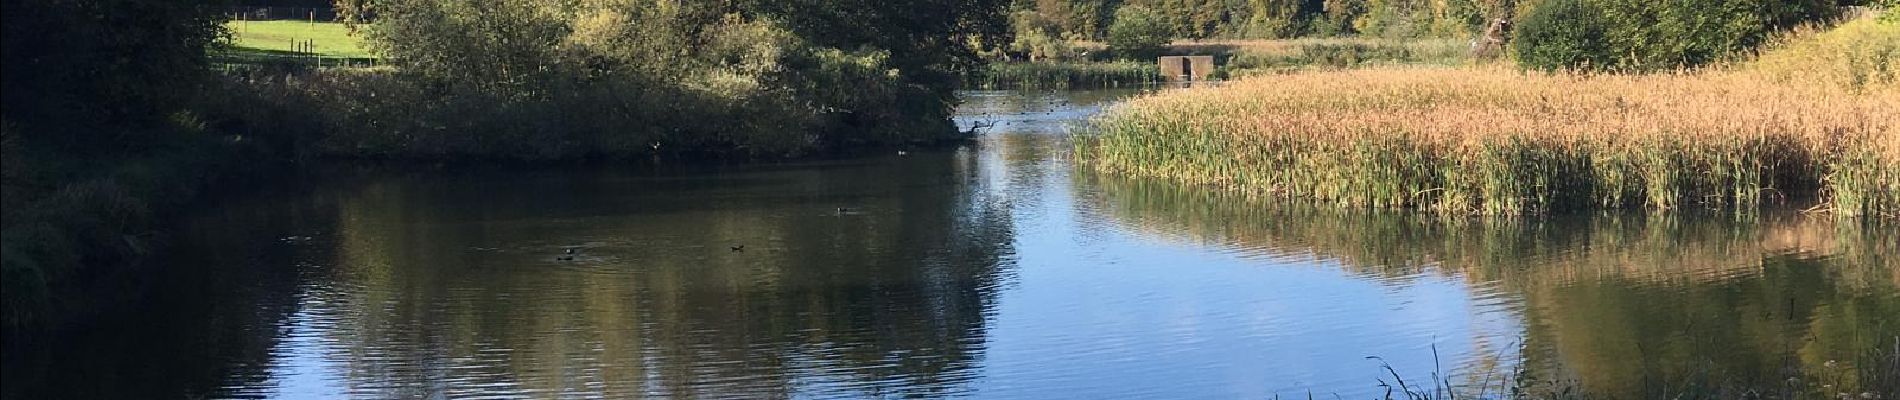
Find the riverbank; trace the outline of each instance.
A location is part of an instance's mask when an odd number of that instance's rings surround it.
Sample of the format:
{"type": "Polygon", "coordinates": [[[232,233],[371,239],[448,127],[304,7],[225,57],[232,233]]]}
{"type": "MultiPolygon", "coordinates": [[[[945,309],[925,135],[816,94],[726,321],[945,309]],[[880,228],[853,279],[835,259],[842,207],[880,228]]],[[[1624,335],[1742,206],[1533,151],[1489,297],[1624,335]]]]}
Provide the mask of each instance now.
{"type": "MultiPolygon", "coordinates": [[[[789,23],[836,5],[767,10],[775,19],[671,9],[631,16],[610,5],[521,4],[507,9],[472,7],[470,3],[415,2],[413,7],[384,4],[369,25],[281,21],[227,22],[225,11],[209,6],[164,13],[108,6],[109,14],[65,3],[9,11],[5,118],[7,216],[5,220],[6,336],[12,344],[25,335],[56,334],[115,304],[133,304],[147,255],[163,252],[165,216],[217,187],[233,186],[234,177],[272,175],[314,159],[440,163],[580,163],[610,161],[685,163],[797,159],[880,149],[950,145],[970,138],[950,121],[956,82],[947,65],[977,64],[951,43],[892,45],[881,38],[970,36],[988,33],[972,24],[840,26],[789,23]],[[366,57],[365,41],[395,64],[369,68],[335,68],[331,60],[366,57]],[[506,35],[459,36],[474,30],[511,32],[506,35]],[[677,30],[626,27],[683,27],[677,30]]],[[[942,17],[990,20],[999,8],[972,6],[942,17]]]]}
{"type": "MultiPolygon", "coordinates": [[[[1099,170],[1174,179],[1287,200],[1347,208],[1401,208],[1448,214],[1505,214],[1603,208],[1673,209],[1689,207],[1732,207],[1744,209],[1804,196],[1821,196],[1826,210],[1842,215],[1900,216],[1900,82],[1885,65],[1899,64],[1900,29],[1865,19],[1785,44],[1780,51],[1885,56],[1807,57],[1794,68],[1767,63],[1709,71],[1651,75],[1580,75],[1528,73],[1500,68],[1382,68],[1255,77],[1214,89],[1170,91],[1130,101],[1092,122],[1096,132],[1077,141],[1076,156],[1099,170]],[[1798,70],[1846,72],[1805,74],[1770,72],[1798,70]],[[1802,43],[1853,43],[1844,47],[1802,43]]],[[[1785,59],[1772,51],[1763,60],[1785,59]]]]}
{"type": "MultiPolygon", "coordinates": [[[[1219,67],[1208,77],[1223,80],[1258,75],[1293,73],[1297,72],[1399,66],[1465,66],[1475,62],[1467,45],[1461,41],[1448,39],[1302,38],[1300,39],[1176,41],[1162,51],[1163,55],[1212,56],[1219,67]]],[[[1159,69],[1153,59],[1103,60],[1084,60],[995,62],[963,78],[963,87],[973,89],[1055,89],[1064,90],[1133,87],[1164,82],[1159,69]]],[[[1082,43],[1075,46],[1097,52],[1106,51],[1100,44],[1082,43]]]]}
{"type": "Polygon", "coordinates": [[[1108,61],[1102,62],[1077,61],[1073,62],[1014,62],[986,64],[979,73],[965,77],[963,87],[986,90],[1015,89],[1053,89],[1057,90],[1135,87],[1160,83],[1162,79],[1158,66],[1151,62],[1127,61],[1108,61]]]}
{"type": "Polygon", "coordinates": [[[212,194],[243,190],[255,181],[292,172],[297,162],[294,154],[280,151],[274,138],[228,135],[182,126],[164,135],[176,140],[141,150],[139,155],[77,155],[60,152],[30,151],[20,143],[21,132],[5,133],[5,225],[0,228],[0,257],[4,257],[4,331],[9,349],[32,347],[46,338],[88,323],[103,315],[116,315],[148,294],[148,282],[166,273],[167,266],[151,264],[153,259],[167,250],[173,239],[165,225],[197,201],[212,194]],[[62,158],[88,160],[79,164],[56,161],[62,158]]]}
{"type": "MultiPolygon", "coordinates": [[[[319,157],[338,159],[438,161],[503,161],[564,163],[612,160],[662,160],[674,162],[787,159],[843,153],[862,149],[939,146],[966,140],[970,133],[958,131],[939,108],[943,99],[860,68],[843,68],[842,76],[825,78],[859,83],[846,86],[813,86],[808,94],[758,88],[704,87],[694,84],[660,84],[641,79],[621,79],[584,82],[550,81],[551,89],[530,94],[492,91],[470,85],[442,85],[397,69],[333,69],[247,80],[241,84],[273,109],[303,114],[295,118],[315,126],[318,133],[299,142],[319,157]]],[[[242,118],[276,118],[263,115],[242,118]]]]}
{"type": "MultiPolygon", "coordinates": [[[[646,166],[740,163],[824,158],[883,152],[892,148],[929,148],[963,143],[968,134],[956,131],[949,120],[931,120],[928,113],[904,117],[893,111],[875,120],[838,118],[790,122],[796,113],[772,111],[776,105],[695,96],[649,88],[636,92],[633,103],[607,101],[611,89],[569,92],[572,96],[523,100],[455,88],[433,88],[391,69],[344,69],[218,77],[207,83],[214,88],[191,100],[185,118],[156,129],[163,132],[126,132],[170,138],[135,153],[85,154],[46,151],[17,139],[28,135],[9,124],[5,128],[6,223],[0,245],[5,257],[5,330],[9,345],[29,346],[40,338],[90,326],[99,315],[116,315],[149,293],[144,283],[172,272],[151,264],[155,256],[166,254],[173,235],[165,224],[185,209],[207,197],[242,189],[255,180],[296,174],[306,166],[318,164],[409,165],[511,164],[533,166],[607,163],[646,166]],[[567,111],[605,104],[626,108],[610,116],[576,119],[567,111]]],[[[933,98],[885,101],[884,107],[917,106],[933,98]]]]}

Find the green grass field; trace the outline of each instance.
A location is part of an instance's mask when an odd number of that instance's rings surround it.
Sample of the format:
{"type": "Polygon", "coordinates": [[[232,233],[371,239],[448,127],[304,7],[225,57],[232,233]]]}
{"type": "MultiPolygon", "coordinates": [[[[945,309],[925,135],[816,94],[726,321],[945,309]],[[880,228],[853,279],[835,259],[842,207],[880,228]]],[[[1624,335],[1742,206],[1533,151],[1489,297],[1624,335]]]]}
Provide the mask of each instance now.
{"type": "Polygon", "coordinates": [[[292,51],[294,42],[313,41],[316,52],[323,57],[348,58],[369,58],[374,57],[366,47],[360,34],[352,35],[348,27],[341,23],[319,22],[315,23],[295,20],[271,20],[267,21],[232,21],[226,24],[233,36],[235,48],[240,51],[266,53],[278,53],[292,51]]]}

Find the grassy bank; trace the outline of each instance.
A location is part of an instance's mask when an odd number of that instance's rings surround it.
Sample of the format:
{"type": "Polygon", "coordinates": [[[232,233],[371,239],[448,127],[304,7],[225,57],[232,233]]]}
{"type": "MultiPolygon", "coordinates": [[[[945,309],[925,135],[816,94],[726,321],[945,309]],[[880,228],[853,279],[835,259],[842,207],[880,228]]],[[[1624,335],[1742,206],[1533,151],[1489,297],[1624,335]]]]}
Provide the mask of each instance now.
{"type": "Polygon", "coordinates": [[[1427,65],[1450,66],[1462,65],[1470,62],[1470,50],[1466,41],[1451,39],[1433,39],[1399,40],[1364,38],[1306,38],[1302,39],[1219,41],[1177,43],[1172,47],[1173,51],[1185,54],[1203,54],[1216,55],[1222,62],[1222,71],[1232,78],[1266,73],[1296,70],[1358,68],[1399,65],[1427,65]]]}
{"type": "MultiPolygon", "coordinates": [[[[1098,169],[1226,187],[1259,195],[1350,208],[1413,208],[1444,213],[1506,214],[1585,208],[1641,208],[1657,210],[1705,206],[1750,207],[1818,192],[1831,210],[1844,215],[1900,216],[1900,82],[1890,78],[1894,52],[1879,59],[1806,57],[1810,69],[1844,68],[1868,79],[1841,79],[1832,74],[1772,74],[1768,63],[1782,55],[1763,56],[1763,67],[1660,75],[1544,75],[1501,69],[1384,68],[1256,77],[1215,89],[1166,92],[1130,101],[1094,121],[1097,133],[1077,142],[1077,156],[1098,169]]],[[[1900,31],[1864,20],[1783,45],[1786,51],[1844,36],[1868,37],[1855,43],[1895,43],[1900,31]]],[[[1870,45],[1836,51],[1863,54],[1870,45]]]]}
{"type": "Polygon", "coordinates": [[[310,51],[324,57],[339,58],[369,58],[374,57],[363,41],[362,35],[354,33],[346,24],[327,22],[310,22],[298,20],[266,20],[262,21],[230,21],[224,25],[231,35],[231,44],[235,49],[262,52],[287,52],[296,49],[295,45],[307,42],[312,45],[310,51]]]}
{"type": "MultiPolygon", "coordinates": [[[[956,26],[891,24],[820,28],[670,8],[627,16],[636,4],[517,2],[501,7],[471,0],[452,2],[415,1],[379,9],[371,38],[397,65],[381,68],[305,68],[316,56],[345,58],[368,55],[343,25],[284,21],[227,22],[222,7],[54,2],[7,9],[6,114],[0,118],[0,143],[5,144],[5,212],[0,245],[4,260],[4,328],[9,344],[83,328],[110,308],[135,304],[149,278],[165,275],[146,260],[163,251],[169,216],[222,185],[244,187],[236,178],[283,172],[296,161],[320,157],[366,160],[577,162],[608,160],[651,162],[716,162],[799,157],[885,146],[936,145],[968,138],[949,120],[955,77],[943,72],[961,56],[926,43],[887,49],[871,39],[890,36],[951,37],[956,26]]],[[[983,10],[972,8],[963,17],[978,18],[983,10]]],[[[825,2],[794,11],[836,6],[825,2]]]]}
{"type": "MultiPolygon", "coordinates": [[[[150,288],[148,283],[166,267],[148,262],[166,250],[170,241],[167,222],[207,194],[247,187],[256,179],[288,170],[295,163],[279,139],[299,131],[295,127],[279,126],[271,133],[247,131],[224,134],[208,131],[202,123],[182,123],[174,126],[126,135],[151,134],[168,138],[163,144],[141,148],[138,155],[110,153],[75,154],[23,146],[24,133],[4,126],[4,196],[4,225],[0,227],[0,257],[4,257],[4,327],[10,346],[32,346],[52,335],[137,304],[150,288]]],[[[257,104],[236,98],[230,104],[257,104]]]]}
{"type": "Polygon", "coordinates": [[[374,66],[379,62],[367,45],[361,32],[354,31],[344,24],[328,22],[309,22],[297,20],[265,20],[261,21],[229,21],[223,25],[230,35],[222,47],[211,52],[211,58],[227,72],[249,71],[262,68],[268,71],[299,70],[311,67],[374,66]]]}
{"type": "Polygon", "coordinates": [[[963,87],[981,89],[1075,89],[1129,87],[1159,82],[1161,78],[1158,66],[1152,62],[1126,61],[1096,62],[1079,61],[1075,62],[1017,62],[988,64],[978,73],[966,77],[963,87]]]}
{"type": "Polygon", "coordinates": [[[295,138],[296,151],[328,158],[366,160],[575,162],[610,160],[652,162],[718,162],[805,157],[870,148],[943,145],[968,138],[939,116],[934,97],[912,91],[864,71],[845,71],[859,75],[838,78],[853,84],[833,86],[812,86],[815,93],[803,96],[749,87],[706,87],[707,82],[661,83],[636,79],[546,83],[547,94],[527,96],[487,91],[462,85],[439,85],[396,69],[334,69],[242,82],[243,98],[269,107],[246,108],[239,104],[221,105],[234,113],[233,122],[294,120],[312,134],[295,138]],[[818,96],[829,108],[799,103],[818,96]]]}
{"type": "MultiPolygon", "coordinates": [[[[1298,39],[1177,41],[1160,51],[1165,55],[1213,56],[1219,68],[1212,76],[1217,80],[1255,75],[1313,70],[1324,70],[1409,65],[1454,66],[1472,64],[1468,45],[1462,40],[1432,39],[1402,40],[1360,38],[1304,38],[1298,39]]],[[[1079,60],[991,63],[964,78],[962,87],[976,89],[1082,89],[1127,87],[1161,82],[1159,68],[1152,58],[1117,60],[1079,60]]],[[[1097,53],[1106,52],[1101,44],[1084,42],[1071,45],[1097,53]]]]}

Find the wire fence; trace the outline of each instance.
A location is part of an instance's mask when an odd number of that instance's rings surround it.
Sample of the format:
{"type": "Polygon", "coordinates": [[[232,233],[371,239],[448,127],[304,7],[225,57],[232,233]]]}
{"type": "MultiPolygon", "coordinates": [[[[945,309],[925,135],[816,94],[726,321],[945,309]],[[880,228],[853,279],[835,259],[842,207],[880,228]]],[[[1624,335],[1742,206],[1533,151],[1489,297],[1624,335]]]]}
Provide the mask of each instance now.
{"type": "Polygon", "coordinates": [[[258,6],[239,6],[230,8],[229,12],[235,20],[306,20],[312,22],[331,22],[338,21],[338,14],[335,9],[324,7],[280,7],[258,6]]]}

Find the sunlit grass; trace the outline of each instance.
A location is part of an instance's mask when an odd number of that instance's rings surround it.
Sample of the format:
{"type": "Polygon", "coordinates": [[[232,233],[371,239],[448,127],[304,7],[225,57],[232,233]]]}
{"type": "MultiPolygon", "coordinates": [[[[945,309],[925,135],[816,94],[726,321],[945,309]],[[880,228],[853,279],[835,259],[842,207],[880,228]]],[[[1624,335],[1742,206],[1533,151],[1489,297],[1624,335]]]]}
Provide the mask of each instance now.
{"type": "Polygon", "coordinates": [[[373,57],[360,33],[353,33],[344,23],[312,22],[293,20],[267,20],[263,21],[231,21],[226,24],[236,49],[269,53],[297,51],[296,43],[310,42],[318,56],[340,58],[366,58],[373,57]]]}
{"type": "Polygon", "coordinates": [[[1456,68],[1409,66],[1274,75],[1238,80],[1223,88],[1162,92],[1125,103],[1093,121],[1094,133],[1077,142],[1077,156],[1101,170],[1222,186],[1258,195],[1349,208],[1412,208],[1447,213],[1511,214],[1565,209],[1727,207],[1745,210],[1767,203],[1818,194],[1822,209],[1844,215],[1900,216],[1900,82],[1894,68],[1900,58],[1900,28],[1863,19],[1829,30],[1792,34],[1754,61],[1712,70],[1649,75],[1553,75],[1493,67],[1456,68]]]}
{"type": "Polygon", "coordinates": [[[1351,208],[1414,208],[1447,213],[1505,214],[1577,208],[1643,208],[1661,210],[1695,206],[1751,207],[1821,189],[1830,209],[1844,215],[1897,215],[1900,209],[1900,91],[1876,84],[1856,91],[1836,85],[1792,81],[1745,71],[1626,76],[1544,75],[1497,68],[1386,68],[1253,77],[1216,89],[1170,91],[1127,102],[1094,121],[1095,134],[1078,141],[1077,155],[1102,170],[1222,186],[1265,196],[1351,208]]]}

